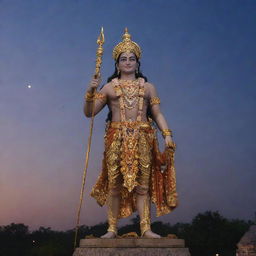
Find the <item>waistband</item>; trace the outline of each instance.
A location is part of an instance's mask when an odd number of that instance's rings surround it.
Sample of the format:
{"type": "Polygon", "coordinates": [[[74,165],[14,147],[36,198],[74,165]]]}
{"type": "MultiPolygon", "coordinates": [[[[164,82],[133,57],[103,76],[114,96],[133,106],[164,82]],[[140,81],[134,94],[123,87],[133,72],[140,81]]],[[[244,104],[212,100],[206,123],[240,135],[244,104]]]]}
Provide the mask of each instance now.
{"type": "Polygon", "coordinates": [[[111,122],[109,126],[109,127],[114,128],[123,128],[121,127],[133,128],[137,127],[142,128],[152,128],[152,126],[150,122],[134,121],[127,121],[123,122],[119,121],[121,122],[111,122]]]}

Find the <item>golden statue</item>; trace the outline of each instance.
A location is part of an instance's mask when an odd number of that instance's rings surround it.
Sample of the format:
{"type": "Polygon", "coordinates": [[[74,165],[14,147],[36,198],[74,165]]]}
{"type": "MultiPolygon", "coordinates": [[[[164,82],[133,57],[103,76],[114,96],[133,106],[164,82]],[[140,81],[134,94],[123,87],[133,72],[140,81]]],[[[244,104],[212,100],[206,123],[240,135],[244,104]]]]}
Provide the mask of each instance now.
{"type": "Polygon", "coordinates": [[[172,133],[160,109],[160,101],[155,88],[140,71],[141,48],[132,39],[126,28],[122,41],[113,48],[113,57],[115,61],[115,71],[108,81],[99,91],[95,92],[100,83],[100,77],[94,77],[89,84],[85,97],[84,112],[87,118],[96,115],[107,105],[110,111],[108,117],[105,137],[105,148],[101,174],[93,188],[91,194],[101,206],[107,203],[108,211],[108,221],[109,227],[107,233],[101,238],[113,238],[117,236],[117,222],[119,218],[128,217],[137,209],[140,219],[141,237],[157,238],[161,237],[151,231],[150,210],[151,201],[155,204],[158,216],[166,214],[173,210],[177,205],[176,181],[174,163],[175,144],[172,140],[172,133]],[[164,153],[159,152],[156,130],[154,122],[162,133],[166,145],[164,153]]]}

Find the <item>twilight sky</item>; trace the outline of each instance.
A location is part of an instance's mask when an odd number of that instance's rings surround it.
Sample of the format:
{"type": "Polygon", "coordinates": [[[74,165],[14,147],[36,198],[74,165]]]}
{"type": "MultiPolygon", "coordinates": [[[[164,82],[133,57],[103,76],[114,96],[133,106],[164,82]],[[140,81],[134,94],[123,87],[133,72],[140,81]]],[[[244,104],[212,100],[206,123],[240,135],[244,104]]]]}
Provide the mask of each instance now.
{"type": "MultiPolygon", "coordinates": [[[[190,221],[197,213],[209,210],[219,210],[222,215],[229,218],[253,219],[256,208],[256,162],[255,158],[256,150],[256,0],[107,0],[0,0],[0,225],[21,222],[33,229],[42,226],[49,226],[55,229],[66,230],[74,227],[79,196],[90,120],[85,118],[82,111],[84,94],[95,67],[96,40],[101,26],[104,26],[105,39],[102,73],[103,83],[113,71],[114,63],[111,57],[113,48],[120,40],[126,25],[133,38],[142,48],[142,71],[157,88],[162,102],[162,111],[174,133],[177,149],[176,158],[177,182],[180,205],[172,214],[152,219],[173,223],[190,221]]],[[[85,197],[80,224],[91,225],[106,220],[106,210],[99,207],[88,194],[100,171],[103,148],[104,122],[107,112],[106,108],[96,117],[91,156],[86,185],[85,197]]]]}

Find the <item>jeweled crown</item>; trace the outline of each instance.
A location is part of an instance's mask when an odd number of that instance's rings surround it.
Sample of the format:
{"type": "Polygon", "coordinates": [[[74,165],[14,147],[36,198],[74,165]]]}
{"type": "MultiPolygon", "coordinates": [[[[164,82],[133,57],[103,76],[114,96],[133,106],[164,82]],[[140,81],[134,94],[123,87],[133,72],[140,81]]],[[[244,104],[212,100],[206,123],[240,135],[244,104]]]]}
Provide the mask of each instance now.
{"type": "Polygon", "coordinates": [[[122,37],[123,39],[123,41],[119,43],[114,47],[112,55],[115,60],[117,60],[118,57],[121,53],[126,52],[133,52],[139,60],[141,56],[141,49],[139,45],[133,41],[131,40],[131,36],[128,32],[128,30],[129,29],[125,28],[125,32],[122,37]]]}

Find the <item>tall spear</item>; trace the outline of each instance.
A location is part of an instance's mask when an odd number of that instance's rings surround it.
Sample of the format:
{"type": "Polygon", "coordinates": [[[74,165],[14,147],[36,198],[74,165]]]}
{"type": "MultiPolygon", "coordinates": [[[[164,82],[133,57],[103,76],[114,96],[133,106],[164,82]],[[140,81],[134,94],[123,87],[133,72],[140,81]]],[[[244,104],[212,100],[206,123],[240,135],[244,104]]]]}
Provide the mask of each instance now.
{"type": "MultiPolygon", "coordinates": [[[[81,207],[82,205],[84,192],[86,177],[88,167],[89,157],[91,146],[92,135],[94,122],[95,100],[94,102],[94,98],[92,104],[92,115],[90,125],[90,132],[89,134],[87,148],[85,161],[81,188],[80,193],[80,197],[79,204],[77,212],[77,220],[75,234],[74,249],[76,248],[77,242],[77,238],[80,220],[81,207]]],[[[97,44],[99,45],[96,52],[96,66],[95,71],[94,78],[99,78],[100,76],[100,70],[102,62],[103,51],[103,47],[102,47],[105,41],[104,37],[103,28],[102,26],[100,34],[97,40],[97,44]]],[[[94,89],[92,94],[95,94],[96,89],[94,89]]]]}

